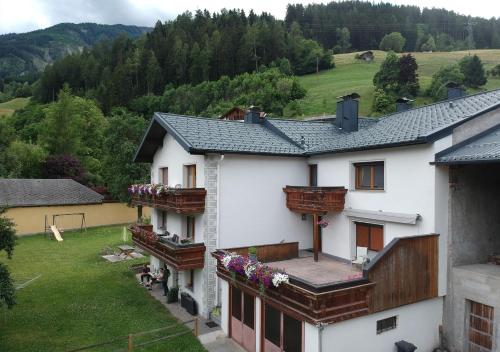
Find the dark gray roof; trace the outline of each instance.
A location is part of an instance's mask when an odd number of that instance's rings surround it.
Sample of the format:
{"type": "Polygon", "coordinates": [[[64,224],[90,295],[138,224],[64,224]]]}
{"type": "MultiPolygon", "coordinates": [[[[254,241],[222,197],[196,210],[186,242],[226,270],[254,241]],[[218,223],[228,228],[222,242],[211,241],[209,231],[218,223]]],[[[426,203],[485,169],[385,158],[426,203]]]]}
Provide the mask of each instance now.
{"type": "Polygon", "coordinates": [[[255,124],[161,113],[156,113],[135,157],[135,161],[151,161],[157,147],[161,144],[165,133],[171,133],[188,152],[201,154],[210,152],[219,153],[239,153],[293,156],[305,156],[326,153],[332,153],[399,146],[432,142],[450,133],[453,128],[469,119],[500,107],[500,90],[494,90],[411,109],[378,118],[359,118],[359,131],[345,132],[333,124],[334,119],[323,121],[311,121],[276,119],[265,119],[255,124]]]}
{"type": "Polygon", "coordinates": [[[462,164],[475,163],[496,162],[500,162],[500,126],[496,126],[488,130],[453,146],[437,154],[435,159],[437,164],[462,164]]]}
{"type": "Polygon", "coordinates": [[[87,187],[71,179],[0,179],[0,206],[22,207],[33,206],[64,205],[74,205],[102,203],[103,196],[87,187]]]}

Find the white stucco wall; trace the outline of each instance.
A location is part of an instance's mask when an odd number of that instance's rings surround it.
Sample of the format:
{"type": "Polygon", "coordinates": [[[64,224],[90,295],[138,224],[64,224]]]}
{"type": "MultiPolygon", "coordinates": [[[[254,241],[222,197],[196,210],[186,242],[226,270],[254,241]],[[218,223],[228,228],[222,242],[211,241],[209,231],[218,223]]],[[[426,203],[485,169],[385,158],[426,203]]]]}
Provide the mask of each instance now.
{"type": "Polygon", "coordinates": [[[312,244],[312,227],[310,219],[303,221],[300,214],[291,212],[286,206],[286,198],[282,188],[287,185],[308,185],[308,170],[305,158],[273,157],[233,155],[225,155],[219,167],[220,177],[219,188],[219,248],[226,248],[277,243],[283,240],[288,242],[299,241],[300,248],[310,248],[312,244]]]}
{"type": "Polygon", "coordinates": [[[440,233],[440,263],[439,292],[444,295],[446,287],[446,250],[447,228],[447,208],[441,208],[447,200],[447,170],[437,170],[430,162],[434,161],[435,153],[451,145],[451,137],[449,136],[433,144],[328,155],[309,158],[308,163],[318,165],[318,186],[346,186],[347,190],[345,208],[411,214],[418,214],[422,217],[414,224],[405,224],[361,218],[349,217],[344,212],[330,213],[325,217],[330,223],[328,227],[322,230],[322,252],[346,259],[354,258],[356,253],[355,232],[355,221],[384,225],[384,246],[396,237],[411,236],[429,233],[440,233]],[[355,190],[354,181],[354,162],[384,161],[385,171],[385,180],[384,191],[355,190]]]}
{"type": "MultiPolygon", "coordinates": [[[[333,324],[325,327],[321,334],[322,352],[368,351],[373,352],[396,352],[394,343],[401,340],[405,340],[417,346],[417,351],[429,352],[439,345],[439,327],[442,315],[442,298],[436,298],[386,311],[333,324]],[[377,335],[376,326],[377,320],[385,319],[397,315],[397,328],[377,335]]],[[[318,328],[306,325],[305,334],[306,351],[321,351],[317,349],[307,348],[310,339],[312,347],[317,344],[316,336],[318,328]]]]}

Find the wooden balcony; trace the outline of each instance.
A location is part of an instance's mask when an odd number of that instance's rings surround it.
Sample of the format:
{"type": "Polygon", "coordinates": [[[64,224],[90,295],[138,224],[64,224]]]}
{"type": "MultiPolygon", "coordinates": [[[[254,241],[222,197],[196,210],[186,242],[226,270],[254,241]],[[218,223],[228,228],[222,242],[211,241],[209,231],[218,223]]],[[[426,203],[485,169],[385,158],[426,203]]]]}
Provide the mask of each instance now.
{"type": "Polygon", "coordinates": [[[286,205],[291,211],[303,214],[314,214],[323,215],[329,212],[335,212],[344,210],[345,198],[345,194],[347,193],[347,189],[343,187],[313,187],[287,186],[283,190],[286,194],[286,205]]]}
{"type": "Polygon", "coordinates": [[[132,197],[132,204],[150,207],[166,211],[172,211],[181,214],[199,214],[204,212],[205,208],[206,189],[202,188],[180,188],[171,190],[158,196],[155,196],[147,194],[134,194],[132,197]]]}
{"type": "Polygon", "coordinates": [[[204,243],[187,243],[189,244],[176,243],[159,236],[153,232],[153,225],[131,225],[128,230],[132,233],[132,239],[135,245],[147,251],[156,257],[164,261],[169,265],[178,270],[188,270],[192,269],[203,268],[206,248],[204,243]]]}
{"type": "MultiPolygon", "coordinates": [[[[278,288],[270,286],[263,294],[257,285],[240,275],[229,272],[220,261],[226,250],[211,253],[217,260],[217,274],[231,285],[255,296],[261,296],[269,304],[295,318],[315,325],[321,323],[333,323],[386,310],[420,301],[437,297],[438,248],[438,235],[425,235],[404,238],[396,238],[381,251],[362,271],[358,269],[359,275],[348,275],[344,272],[337,275],[331,270],[339,270],[340,265],[350,266],[350,264],[335,262],[325,266],[323,259],[316,270],[304,270],[299,258],[292,259],[296,264],[292,276],[292,271],[288,272],[290,282],[281,284],[278,288]],[[336,279],[327,283],[323,282],[326,274],[336,279]],[[314,272],[314,277],[300,274],[301,272],[314,272]]],[[[285,248],[296,250],[288,243],[257,247],[257,258],[261,252],[272,259],[271,267],[282,268],[286,266],[290,269],[291,265],[283,265],[290,261],[290,253],[285,253],[285,248]]],[[[310,258],[306,265],[319,265],[310,258]]],[[[237,247],[236,252],[243,254],[247,251],[237,247]]]]}

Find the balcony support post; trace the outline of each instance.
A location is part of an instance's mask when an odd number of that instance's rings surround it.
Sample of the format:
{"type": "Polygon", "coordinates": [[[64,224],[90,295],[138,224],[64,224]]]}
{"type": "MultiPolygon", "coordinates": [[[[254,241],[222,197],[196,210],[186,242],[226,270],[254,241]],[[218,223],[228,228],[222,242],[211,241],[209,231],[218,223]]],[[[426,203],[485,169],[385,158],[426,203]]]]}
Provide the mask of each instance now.
{"type": "Polygon", "coordinates": [[[137,221],[139,224],[142,223],[142,216],[143,212],[142,209],[142,205],[137,205],[137,221]]]}
{"type": "Polygon", "coordinates": [[[319,243],[319,237],[318,218],[319,218],[318,214],[314,213],[313,216],[313,243],[314,261],[316,262],[318,261],[319,243]]]}

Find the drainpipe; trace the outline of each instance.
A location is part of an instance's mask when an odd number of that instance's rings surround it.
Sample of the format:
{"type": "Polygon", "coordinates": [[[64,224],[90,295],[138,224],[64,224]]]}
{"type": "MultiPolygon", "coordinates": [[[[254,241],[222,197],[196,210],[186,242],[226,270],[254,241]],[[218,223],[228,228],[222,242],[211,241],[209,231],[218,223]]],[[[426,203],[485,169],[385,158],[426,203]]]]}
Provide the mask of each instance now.
{"type": "Polygon", "coordinates": [[[322,335],[324,328],[329,324],[323,323],[319,323],[317,326],[319,330],[319,340],[318,342],[319,352],[322,352],[322,335]]]}
{"type": "MultiPolygon", "coordinates": [[[[216,204],[217,218],[216,222],[217,226],[216,247],[216,249],[220,248],[219,245],[220,217],[220,189],[221,183],[220,181],[221,177],[222,163],[224,159],[224,154],[221,154],[217,166],[217,206],[216,204]]],[[[217,307],[220,303],[221,305],[219,291],[220,289],[219,284],[219,280],[216,276],[216,285],[215,300],[217,307]]]]}

